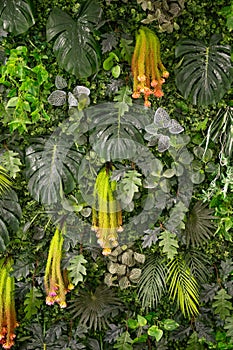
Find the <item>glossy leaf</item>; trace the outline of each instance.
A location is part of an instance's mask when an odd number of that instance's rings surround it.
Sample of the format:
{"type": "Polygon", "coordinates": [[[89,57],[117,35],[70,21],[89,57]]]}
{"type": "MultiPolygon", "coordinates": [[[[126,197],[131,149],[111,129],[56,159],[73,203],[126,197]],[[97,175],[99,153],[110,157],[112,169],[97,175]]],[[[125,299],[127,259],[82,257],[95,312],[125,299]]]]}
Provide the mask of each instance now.
{"type": "Polygon", "coordinates": [[[208,46],[201,42],[187,39],[182,40],[177,44],[175,53],[177,57],[181,59],[180,63],[176,70],[176,85],[184,97],[190,99],[193,104],[206,105],[217,103],[230,88],[233,76],[232,74],[231,51],[230,46],[217,44],[220,38],[212,37],[208,46]]]}
{"type": "Polygon", "coordinates": [[[53,9],[48,19],[46,29],[48,42],[55,39],[53,50],[59,65],[68,72],[75,75],[78,78],[88,77],[96,73],[99,69],[100,55],[100,48],[93,35],[94,26],[100,18],[101,9],[96,1],[89,0],[82,2],[75,20],[67,13],[57,8],[53,9]]]}
{"type": "Polygon", "coordinates": [[[33,14],[29,4],[27,1],[19,0],[2,0],[0,3],[0,22],[2,22],[3,29],[16,35],[21,34],[27,31],[35,22],[33,14]]]}
{"type": "Polygon", "coordinates": [[[72,149],[72,143],[74,142],[65,135],[58,137],[51,137],[46,143],[44,139],[36,139],[26,151],[26,164],[27,168],[26,175],[29,180],[28,185],[29,190],[36,200],[46,204],[51,204],[60,201],[64,191],[65,192],[70,192],[74,187],[76,182],[80,156],[76,149],[72,149]]]}

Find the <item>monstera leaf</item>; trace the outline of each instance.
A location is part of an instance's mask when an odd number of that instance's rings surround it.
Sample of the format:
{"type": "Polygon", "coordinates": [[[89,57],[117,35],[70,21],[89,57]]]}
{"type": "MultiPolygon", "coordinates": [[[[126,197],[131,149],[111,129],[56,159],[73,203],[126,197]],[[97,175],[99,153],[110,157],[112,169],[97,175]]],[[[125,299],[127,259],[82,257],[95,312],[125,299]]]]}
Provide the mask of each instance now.
{"type": "Polygon", "coordinates": [[[55,137],[50,138],[46,143],[44,139],[36,139],[34,143],[27,149],[26,156],[26,163],[27,169],[26,174],[29,180],[28,186],[29,190],[36,200],[40,201],[44,204],[49,204],[56,203],[61,199],[63,191],[65,192],[69,192],[74,188],[78,170],[80,155],[76,149],[72,149],[72,138],[71,140],[66,136],[55,137]]]}
{"type": "Polygon", "coordinates": [[[211,38],[209,46],[207,46],[202,42],[186,39],[180,41],[176,48],[175,55],[181,59],[176,70],[176,85],[184,97],[190,99],[193,104],[204,105],[214,104],[220,100],[230,87],[233,77],[232,73],[231,52],[230,46],[218,44],[220,37],[216,35],[211,38]]]}
{"type": "Polygon", "coordinates": [[[90,122],[92,130],[91,129],[90,141],[96,153],[107,161],[115,159],[129,159],[137,153],[139,144],[143,144],[144,143],[141,131],[150,120],[149,114],[146,114],[145,109],[141,106],[133,106],[129,107],[129,111],[120,116],[117,103],[103,103],[105,104],[96,105],[85,110],[86,117],[90,122]]]}
{"type": "Polygon", "coordinates": [[[57,8],[53,9],[48,19],[46,28],[47,34],[47,40],[49,41],[56,38],[53,48],[56,58],[60,66],[70,73],[74,74],[78,78],[88,77],[94,74],[98,71],[100,58],[100,49],[92,34],[94,29],[94,26],[100,18],[101,9],[96,1],[90,0],[86,1],[83,1],[79,9],[76,20],[65,12],[57,8]]]}
{"type": "Polygon", "coordinates": [[[19,221],[21,217],[21,210],[16,193],[12,190],[9,190],[1,197],[0,202],[0,252],[4,251],[9,241],[9,233],[12,231],[17,231],[19,227],[19,221]]]}
{"type": "Polygon", "coordinates": [[[0,0],[0,22],[4,30],[11,32],[16,35],[26,32],[35,22],[31,9],[27,1],[19,0],[0,0]]]}

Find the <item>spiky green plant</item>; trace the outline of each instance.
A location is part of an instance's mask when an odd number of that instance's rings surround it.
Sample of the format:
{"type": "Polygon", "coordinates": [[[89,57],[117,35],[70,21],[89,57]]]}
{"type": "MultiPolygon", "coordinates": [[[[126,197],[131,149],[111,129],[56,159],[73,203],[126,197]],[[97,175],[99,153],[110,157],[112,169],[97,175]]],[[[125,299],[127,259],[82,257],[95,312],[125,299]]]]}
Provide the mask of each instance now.
{"type": "Polygon", "coordinates": [[[7,173],[6,169],[1,166],[0,167],[0,195],[4,192],[11,188],[12,184],[12,182],[10,178],[7,173]]]}
{"type": "Polygon", "coordinates": [[[188,247],[190,244],[194,247],[198,246],[209,240],[213,233],[215,226],[212,220],[217,218],[211,214],[213,214],[213,209],[207,208],[207,204],[204,204],[199,200],[193,207],[189,213],[185,228],[186,243],[188,247]]]}
{"type": "Polygon", "coordinates": [[[68,308],[73,316],[73,318],[80,317],[79,323],[95,330],[104,328],[108,325],[110,320],[113,315],[117,313],[121,307],[121,302],[115,294],[113,290],[105,286],[99,285],[95,291],[84,290],[80,291],[76,298],[70,302],[72,303],[68,308]]]}
{"type": "Polygon", "coordinates": [[[178,306],[185,317],[191,318],[199,313],[198,309],[199,303],[199,288],[197,280],[194,277],[190,269],[186,263],[182,255],[176,255],[173,260],[168,263],[168,273],[167,282],[169,285],[169,290],[168,290],[170,297],[173,301],[176,301],[178,306]]]}
{"type": "Polygon", "coordinates": [[[141,278],[138,283],[139,286],[138,291],[138,297],[142,304],[142,308],[155,308],[158,304],[163,293],[166,289],[166,267],[162,260],[155,255],[148,256],[148,258],[142,270],[141,278]]]}

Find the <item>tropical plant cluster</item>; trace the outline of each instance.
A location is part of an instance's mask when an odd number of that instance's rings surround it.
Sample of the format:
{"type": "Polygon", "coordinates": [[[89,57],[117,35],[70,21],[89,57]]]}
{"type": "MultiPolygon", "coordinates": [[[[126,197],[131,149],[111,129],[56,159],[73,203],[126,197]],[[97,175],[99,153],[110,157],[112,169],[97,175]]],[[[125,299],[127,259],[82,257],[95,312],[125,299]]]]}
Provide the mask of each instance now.
{"type": "Polygon", "coordinates": [[[44,0],[0,0],[0,218],[0,345],[3,349],[34,350],[66,350],[87,349],[152,350],[233,349],[233,72],[232,51],[233,5],[226,1],[175,0],[159,1],[135,0],[44,0]]]}

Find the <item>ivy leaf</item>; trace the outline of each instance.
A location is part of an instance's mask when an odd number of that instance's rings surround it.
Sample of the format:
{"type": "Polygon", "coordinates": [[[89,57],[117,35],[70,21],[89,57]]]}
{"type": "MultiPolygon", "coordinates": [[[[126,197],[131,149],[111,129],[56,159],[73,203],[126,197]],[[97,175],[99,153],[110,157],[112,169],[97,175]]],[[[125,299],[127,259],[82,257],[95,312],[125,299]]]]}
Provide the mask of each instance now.
{"type": "Polygon", "coordinates": [[[70,260],[70,264],[67,268],[68,272],[69,270],[69,275],[72,279],[73,284],[76,285],[80,282],[83,282],[83,276],[87,274],[86,271],[86,267],[82,265],[87,263],[87,261],[88,260],[84,259],[83,255],[77,255],[70,260]]]}
{"type": "Polygon", "coordinates": [[[25,314],[25,318],[29,321],[32,317],[33,316],[37,314],[43,302],[42,295],[42,294],[36,287],[32,287],[30,291],[26,294],[24,303],[25,307],[24,310],[25,314]]]}
{"type": "Polygon", "coordinates": [[[232,298],[226,291],[225,289],[220,289],[214,298],[214,300],[216,300],[212,305],[213,308],[215,308],[214,311],[215,314],[219,314],[220,318],[223,320],[225,320],[227,316],[231,316],[231,312],[229,311],[233,310],[233,307],[231,302],[227,300],[231,300],[232,298]]]}
{"type": "Polygon", "coordinates": [[[118,195],[118,199],[120,199],[123,203],[128,205],[132,202],[135,192],[139,192],[139,188],[142,184],[142,182],[140,178],[142,175],[135,170],[130,170],[125,173],[125,174],[122,180],[119,182],[117,191],[118,195]]]}
{"type": "Polygon", "coordinates": [[[162,232],[159,238],[160,241],[159,244],[160,247],[163,247],[162,252],[163,250],[163,253],[167,254],[168,259],[172,260],[177,253],[178,253],[177,249],[179,246],[176,235],[175,234],[170,232],[167,230],[166,230],[162,232]]]}
{"type": "Polygon", "coordinates": [[[70,73],[75,75],[78,78],[83,78],[88,77],[96,73],[99,69],[100,57],[100,49],[98,44],[93,35],[94,26],[98,21],[101,13],[101,9],[97,2],[92,0],[88,0],[81,3],[75,20],[65,12],[55,7],[51,12],[47,22],[46,30],[47,34],[47,40],[50,41],[56,37],[53,49],[54,53],[60,66],[70,73]]]}
{"type": "Polygon", "coordinates": [[[113,345],[115,346],[113,348],[121,350],[133,350],[133,346],[131,345],[133,342],[133,341],[130,337],[130,335],[127,330],[126,332],[122,333],[120,337],[117,338],[117,343],[113,345]]]}
{"type": "Polygon", "coordinates": [[[2,23],[3,29],[9,32],[11,32],[15,35],[21,34],[25,32],[33,25],[34,25],[35,21],[32,11],[28,2],[21,0],[4,0],[0,2],[0,20],[2,23]]]}
{"type": "Polygon", "coordinates": [[[4,167],[8,170],[10,177],[15,178],[18,172],[20,172],[20,167],[22,164],[19,158],[18,159],[19,154],[10,150],[6,150],[1,157],[1,162],[4,167]]]}
{"type": "Polygon", "coordinates": [[[156,341],[159,342],[163,335],[163,331],[162,330],[157,327],[159,326],[154,325],[150,327],[147,332],[149,333],[147,334],[153,337],[155,337],[156,341]]]}

